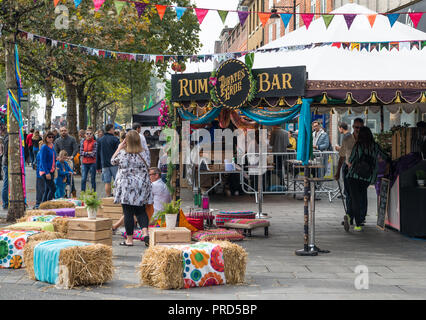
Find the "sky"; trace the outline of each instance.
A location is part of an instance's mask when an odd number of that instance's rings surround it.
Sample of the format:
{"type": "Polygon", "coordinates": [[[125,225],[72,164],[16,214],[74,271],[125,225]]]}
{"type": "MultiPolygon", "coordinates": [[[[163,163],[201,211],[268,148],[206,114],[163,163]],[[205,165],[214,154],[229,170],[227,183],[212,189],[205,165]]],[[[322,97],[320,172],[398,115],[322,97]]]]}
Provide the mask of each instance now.
{"type": "MultiPolygon", "coordinates": [[[[200,39],[202,46],[199,53],[202,54],[209,54],[214,52],[214,45],[216,40],[219,40],[219,36],[224,26],[233,27],[239,22],[237,12],[229,12],[224,24],[216,11],[209,11],[201,24],[200,39]]],[[[193,0],[192,3],[195,3],[198,8],[229,10],[236,10],[238,5],[239,0],[218,0],[214,1],[208,0],[193,0]]],[[[206,63],[194,63],[186,62],[187,67],[186,72],[203,72],[212,71],[213,67],[213,63],[210,61],[206,63]]],[[[56,98],[52,112],[52,119],[66,112],[65,103],[60,101],[60,100],[56,98]]],[[[37,96],[36,99],[40,107],[40,108],[37,112],[39,123],[44,123],[44,116],[45,98],[41,96],[37,96]]]]}

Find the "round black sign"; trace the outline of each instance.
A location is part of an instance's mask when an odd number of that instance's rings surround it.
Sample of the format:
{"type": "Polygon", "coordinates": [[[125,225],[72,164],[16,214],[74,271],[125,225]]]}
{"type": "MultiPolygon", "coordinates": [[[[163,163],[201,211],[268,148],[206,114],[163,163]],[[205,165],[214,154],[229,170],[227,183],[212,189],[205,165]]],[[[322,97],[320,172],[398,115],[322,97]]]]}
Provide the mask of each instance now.
{"type": "Polygon", "coordinates": [[[223,106],[230,108],[238,108],[247,102],[251,88],[251,82],[249,78],[250,72],[247,66],[241,61],[235,59],[231,59],[226,61],[218,68],[216,77],[218,78],[215,87],[216,97],[223,106]]]}

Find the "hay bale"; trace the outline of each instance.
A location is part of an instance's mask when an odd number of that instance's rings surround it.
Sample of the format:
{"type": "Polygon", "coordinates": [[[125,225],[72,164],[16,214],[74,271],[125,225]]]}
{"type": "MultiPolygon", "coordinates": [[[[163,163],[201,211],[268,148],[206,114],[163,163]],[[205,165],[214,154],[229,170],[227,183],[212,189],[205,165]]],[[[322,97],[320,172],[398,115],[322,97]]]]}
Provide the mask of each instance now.
{"type": "MultiPolygon", "coordinates": [[[[62,249],[59,256],[59,272],[56,286],[61,288],[70,289],[77,286],[98,285],[102,284],[108,281],[112,280],[114,270],[112,260],[112,248],[108,246],[100,244],[87,245],[89,246],[71,247],[62,249]]],[[[27,273],[30,278],[36,281],[34,269],[34,250],[35,246],[44,241],[31,241],[24,249],[24,256],[27,266],[27,273]]]]}
{"type": "Polygon", "coordinates": [[[28,238],[27,244],[30,242],[41,241],[45,241],[49,240],[65,238],[66,234],[58,232],[45,231],[33,235],[28,238]]]}
{"type": "Polygon", "coordinates": [[[74,218],[66,217],[58,217],[53,220],[52,223],[54,227],[55,232],[64,233],[62,234],[67,234],[68,230],[68,224],[71,219],[75,219],[74,218]]]}
{"type": "Polygon", "coordinates": [[[3,228],[2,229],[12,230],[19,231],[54,231],[54,228],[52,223],[48,222],[35,221],[31,222],[25,221],[26,222],[21,222],[10,225],[3,228]]]}
{"type": "MultiPolygon", "coordinates": [[[[143,255],[139,270],[141,283],[162,289],[177,289],[186,287],[183,277],[183,260],[182,251],[176,246],[172,247],[164,246],[155,246],[147,249],[143,255]]],[[[245,282],[245,275],[247,260],[247,253],[241,246],[227,241],[212,241],[212,243],[217,244],[222,248],[224,264],[224,271],[227,284],[233,285],[240,284],[245,282]]]]}
{"type": "Polygon", "coordinates": [[[148,248],[142,258],[142,261],[140,265],[140,278],[142,283],[162,289],[175,289],[184,288],[182,256],[182,252],[181,250],[163,246],[155,246],[148,248]]]}
{"type": "Polygon", "coordinates": [[[247,262],[247,257],[248,255],[244,248],[236,244],[229,241],[211,241],[214,243],[219,244],[222,249],[223,254],[224,266],[226,281],[229,284],[240,284],[245,282],[245,274],[247,262]]]}
{"type": "Polygon", "coordinates": [[[50,209],[69,208],[74,208],[75,206],[76,205],[72,202],[68,201],[47,201],[40,204],[40,209],[50,209]]]}
{"type": "Polygon", "coordinates": [[[33,216],[48,215],[56,215],[56,212],[51,210],[27,210],[26,212],[25,210],[25,215],[22,219],[29,216],[33,216]]]}

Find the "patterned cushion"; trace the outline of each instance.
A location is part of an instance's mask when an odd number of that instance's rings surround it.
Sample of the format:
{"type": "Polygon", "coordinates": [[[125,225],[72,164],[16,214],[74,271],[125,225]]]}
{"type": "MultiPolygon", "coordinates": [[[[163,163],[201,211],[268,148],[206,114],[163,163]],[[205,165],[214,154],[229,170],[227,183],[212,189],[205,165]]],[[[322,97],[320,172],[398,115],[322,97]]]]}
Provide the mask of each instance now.
{"type": "Polygon", "coordinates": [[[255,217],[255,213],[251,211],[222,211],[217,214],[216,215],[216,225],[219,226],[223,226],[225,222],[228,222],[229,220],[236,219],[254,219],[255,217]]]}
{"type": "MultiPolygon", "coordinates": [[[[133,239],[140,240],[142,241],[144,238],[142,231],[143,230],[134,230],[133,237],[133,239]]],[[[126,232],[122,232],[122,236],[125,238],[127,238],[127,234],[126,232]]]]}
{"type": "Polygon", "coordinates": [[[203,218],[196,218],[186,217],[187,222],[196,228],[198,230],[204,230],[204,225],[203,218]]]}
{"type": "Polygon", "coordinates": [[[249,229],[253,229],[261,227],[267,227],[271,224],[268,220],[262,219],[232,219],[224,224],[224,226],[229,227],[236,228],[249,229]]]}
{"type": "Polygon", "coordinates": [[[24,247],[29,237],[35,234],[39,233],[39,231],[22,231],[4,230],[0,230],[0,268],[12,268],[17,269],[25,266],[23,261],[24,253],[24,247]]]}
{"type": "Polygon", "coordinates": [[[243,235],[237,231],[233,230],[219,229],[213,229],[209,230],[205,230],[196,232],[192,234],[192,239],[195,241],[205,241],[220,240],[239,241],[244,239],[243,235]]]}

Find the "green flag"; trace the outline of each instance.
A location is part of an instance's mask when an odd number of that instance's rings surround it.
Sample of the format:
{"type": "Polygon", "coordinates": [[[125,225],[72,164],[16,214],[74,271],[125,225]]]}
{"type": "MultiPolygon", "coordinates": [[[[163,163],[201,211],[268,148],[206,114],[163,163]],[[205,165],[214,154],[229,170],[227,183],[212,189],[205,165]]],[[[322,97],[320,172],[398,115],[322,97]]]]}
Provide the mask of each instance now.
{"type": "Polygon", "coordinates": [[[114,1],[115,7],[116,7],[117,15],[120,15],[121,11],[126,3],[123,1],[114,1]]]}
{"type": "Polygon", "coordinates": [[[225,23],[225,21],[228,14],[228,11],[221,10],[217,10],[218,13],[223,23],[224,25],[225,23]]]}
{"type": "Polygon", "coordinates": [[[322,15],[322,17],[324,21],[326,28],[327,30],[329,26],[334,17],[334,15],[322,15]]]}
{"type": "Polygon", "coordinates": [[[153,105],[154,103],[151,96],[150,95],[150,99],[149,100],[147,109],[150,109],[153,105]]]}

